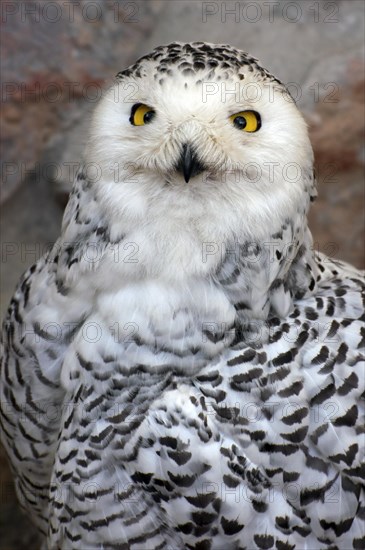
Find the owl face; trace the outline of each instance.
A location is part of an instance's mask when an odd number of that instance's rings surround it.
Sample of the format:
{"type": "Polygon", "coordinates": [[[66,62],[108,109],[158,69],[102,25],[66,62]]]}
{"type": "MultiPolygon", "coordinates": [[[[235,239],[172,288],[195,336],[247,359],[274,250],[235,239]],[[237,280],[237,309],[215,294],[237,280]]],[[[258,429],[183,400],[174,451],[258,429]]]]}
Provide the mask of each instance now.
{"type": "Polygon", "coordinates": [[[102,197],[113,195],[113,202],[132,193],[134,197],[139,196],[141,203],[158,198],[161,204],[179,204],[181,208],[191,207],[192,199],[202,207],[208,203],[215,203],[216,210],[223,201],[231,201],[249,217],[259,210],[293,210],[308,190],[308,178],[312,176],[312,150],[308,139],[305,122],[282,84],[259,65],[255,59],[229,46],[218,46],[201,43],[185,44],[174,43],[157,49],[117,76],[117,82],[107,93],[97,108],[92,127],[89,149],[93,162],[97,161],[104,187],[102,197]]]}

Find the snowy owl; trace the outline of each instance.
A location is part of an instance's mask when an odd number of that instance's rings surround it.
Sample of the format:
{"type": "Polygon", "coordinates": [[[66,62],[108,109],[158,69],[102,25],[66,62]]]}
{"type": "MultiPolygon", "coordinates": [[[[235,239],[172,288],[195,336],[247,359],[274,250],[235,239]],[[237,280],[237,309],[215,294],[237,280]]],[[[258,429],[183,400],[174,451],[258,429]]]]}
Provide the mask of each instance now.
{"type": "Polygon", "coordinates": [[[162,45],[119,74],[95,110],[83,164],[76,177],[63,220],[61,235],[53,248],[24,274],[14,295],[4,322],[1,375],[2,439],[12,465],[19,500],[44,536],[44,546],[50,549],[278,549],[364,549],[364,409],[361,395],[364,390],[362,272],[314,251],[306,219],[309,205],[316,195],[312,151],[303,118],[281,82],[260,65],[255,58],[228,45],[196,43],[162,45]]]}

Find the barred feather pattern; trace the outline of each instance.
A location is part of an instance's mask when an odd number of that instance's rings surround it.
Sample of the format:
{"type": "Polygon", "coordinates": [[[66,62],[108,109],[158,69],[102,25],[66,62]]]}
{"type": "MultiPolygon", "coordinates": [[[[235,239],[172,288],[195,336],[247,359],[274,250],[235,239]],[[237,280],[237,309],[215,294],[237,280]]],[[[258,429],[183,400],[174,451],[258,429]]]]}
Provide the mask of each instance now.
{"type": "MultiPolygon", "coordinates": [[[[86,170],[80,169],[65,213],[61,236],[54,248],[25,273],[13,297],[3,327],[1,371],[1,436],[12,466],[19,500],[43,535],[49,549],[117,549],[121,550],[194,549],[359,549],[365,546],[364,451],[364,273],[314,251],[306,220],[310,200],[316,195],[311,156],[302,171],[302,190],[291,213],[282,208],[271,225],[263,228],[256,243],[247,232],[228,239],[223,253],[173,279],[168,262],[154,263],[150,273],[146,258],[155,257],[158,216],[153,212],[118,233],[110,200],[110,213],[103,202],[104,188],[90,182],[86,170]],[[133,264],[114,256],[126,250],[142,226],[146,240],[139,242],[142,261],[133,264]]],[[[201,244],[184,221],[165,242],[165,254],[186,229],[192,259],[201,252],[201,244]]],[[[219,225],[225,206],[221,198],[212,226],[219,225]]],[[[212,212],[203,196],[202,211],[212,212]]],[[[246,63],[257,68],[254,59],[246,63]]]]}
{"type": "MultiPolygon", "coordinates": [[[[312,258],[317,274],[315,291],[304,297],[299,287],[291,312],[283,321],[272,312],[265,321],[240,320],[240,314],[250,306],[241,299],[234,304],[238,315],[225,329],[214,333],[214,323],[182,353],[177,342],[189,343],[188,326],[177,326],[175,348],[172,323],[168,325],[170,350],[158,343],[158,331],[151,335],[151,328],[123,340],[110,323],[112,307],[105,313],[78,294],[77,300],[57,278],[56,264],[60,255],[57,248],[26,273],[12,301],[4,327],[4,352],[2,366],[2,417],[4,441],[13,462],[20,501],[28,509],[48,539],[50,548],[221,548],[223,544],[231,548],[361,548],[364,528],[364,411],[362,397],[364,389],[362,274],[347,265],[317,254],[312,258]],[[104,338],[93,343],[83,328],[97,326],[104,338]],[[66,328],[61,337],[51,330],[56,322],[66,328]]],[[[226,277],[232,267],[229,258],[216,274],[233,298],[240,275],[226,277]]]]}

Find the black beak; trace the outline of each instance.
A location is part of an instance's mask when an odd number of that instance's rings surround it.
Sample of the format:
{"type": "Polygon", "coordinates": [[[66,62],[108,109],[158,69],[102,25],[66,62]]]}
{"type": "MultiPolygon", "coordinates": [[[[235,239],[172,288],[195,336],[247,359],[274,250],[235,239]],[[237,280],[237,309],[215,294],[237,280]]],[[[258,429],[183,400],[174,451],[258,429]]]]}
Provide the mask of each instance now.
{"type": "Polygon", "coordinates": [[[204,171],[206,169],[202,163],[198,159],[193,149],[190,144],[184,144],[182,150],[179,161],[176,166],[177,171],[183,174],[186,183],[188,183],[191,177],[193,177],[204,171]]]}

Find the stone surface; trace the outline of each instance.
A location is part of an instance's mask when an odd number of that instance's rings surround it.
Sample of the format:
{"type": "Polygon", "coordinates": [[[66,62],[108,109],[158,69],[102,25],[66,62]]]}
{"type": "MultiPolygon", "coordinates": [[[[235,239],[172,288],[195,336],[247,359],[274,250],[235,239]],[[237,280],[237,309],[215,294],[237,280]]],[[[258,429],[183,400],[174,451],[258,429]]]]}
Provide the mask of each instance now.
{"type": "Polygon", "coordinates": [[[81,0],[74,3],[61,0],[46,3],[41,0],[34,2],[3,2],[1,6],[3,23],[1,37],[2,113],[0,119],[2,130],[1,148],[2,168],[1,200],[6,200],[26,177],[26,173],[39,161],[51,136],[68,134],[69,129],[81,122],[84,109],[79,107],[81,103],[94,104],[102,92],[105,80],[112,78],[121,68],[133,61],[138,44],[152,31],[156,18],[165,5],[161,0],[128,2],[120,0],[81,0]]]}
{"type": "MultiPolygon", "coordinates": [[[[103,7],[103,20],[92,23],[82,20],[82,10],[89,2],[80,2],[73,22],[63,21],[56,24],[22,22],[9,16],[2,35],[3,55],[8,59],[2,62],[3,82],[28,83],[71,82],[103,84],[104,80],[157,45],[173,41],[205,40],[211,42],[226,42],[250,52],[261,60],[263,64],[286,83],[294,82],[290,89],[299,91],[298,105],[306,115],[315,152],[319,185],[319,197],[312,207],[310,219],[316,245],[327,253],[349,261],[360,267],[364,266],[363,230],[364,226],[363,130],[364,126],[363,97],[364,92],[363,69],[364,4],[362,0],[274,2],[277,6],[270,12],[266,2],[214,2],[149,0],[145,2],[119,2],[120,11],[126,8],[129,19],[136,4],[139,13],[137,22],[114,21],[114,2],[99,2],[103,7]],[[262,15],[255,23],[255,6],[261,7],[262,15]],[[209,4],[215,13],[210,16],[206,11],[209,4]],[[309,8],[319,5],[316,12],[309,8]],[[237,11],[229,16],[230,8],[237,11]]],[[[85,98],[80,85],[69,102],[65,88],[61,100],[54,102],[21,101],[15,94],[6,102],[3,114],[2,158],[10,162],[38,168],[33,174],[25,173],[20,189],[21,174],[8,175],[3,197],[9,197],[14,188],[19,190],[4,204],[1,224],[2,236],[2,258],[1,315],[3,315],[19,276],[58,236],[62,213],[62,208],[54,193],[55,189],[68,189],[70,184],[66,163],[80,160],[89,114],[95,102],[85,98]],[[59,182],[56,187],[52,182],[51,174],[59,182]],[[54,162],[59,167],[52,173],[54,162]]],[[[1,501],[0,550],[34,550],[38,548],[35,535],[17,506],[9,471],[4,456],[0,454],[3,494],[1,501]]]]}
{"type": "Polygon", "coordinates": [[[338,257],[360,267],[365,266],[364,232],[364,206],[365,202],[364,175],[364,81],[362,52],[354,50],[348,54],[332,56],[327,63],[321,62],[315,66],[310,76],[311,82],[318,82],[321,75],[327,68],[329,76],[327,88],[311,111],[307,110],[307,119],[309,124],[310,136],[315,154],[319,195],[310,212],[310,226],[318,248],[329,255],[338,257]],[[332,65],[333,77],[329,74],[332,65]]]}

